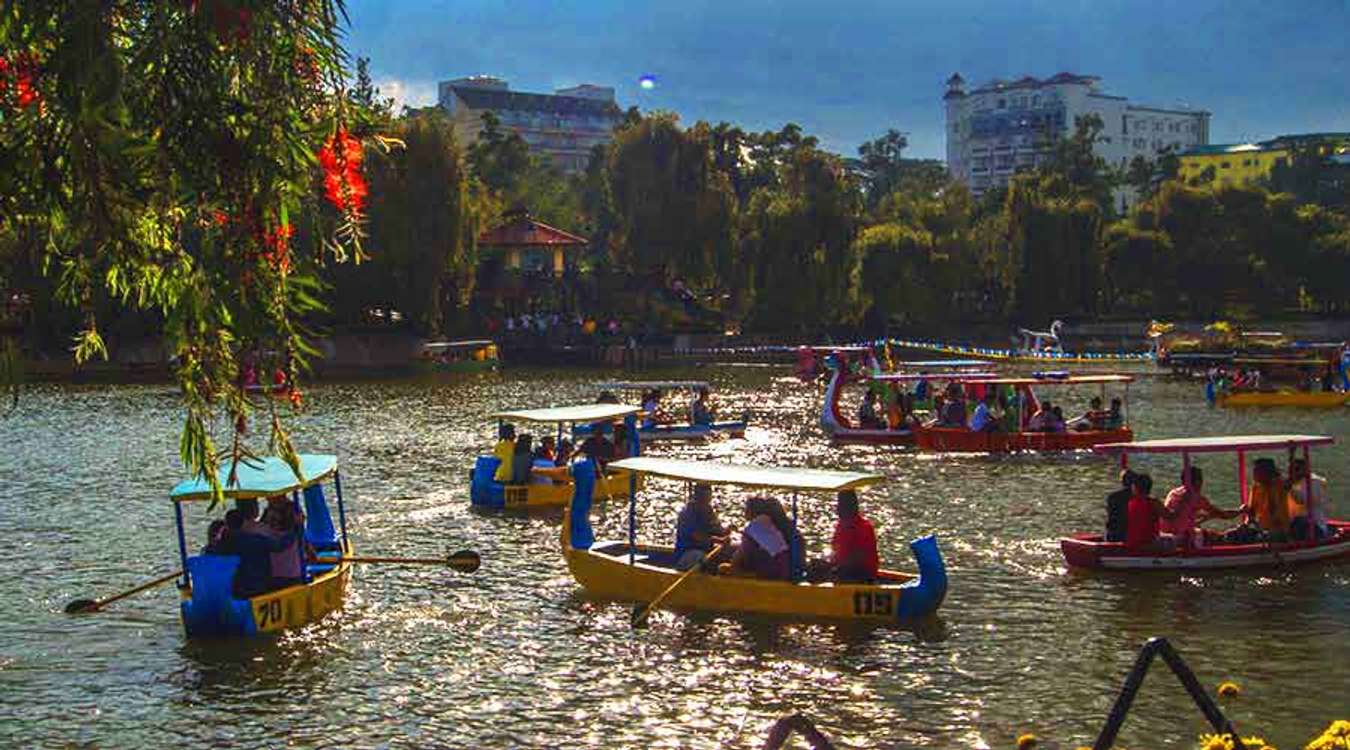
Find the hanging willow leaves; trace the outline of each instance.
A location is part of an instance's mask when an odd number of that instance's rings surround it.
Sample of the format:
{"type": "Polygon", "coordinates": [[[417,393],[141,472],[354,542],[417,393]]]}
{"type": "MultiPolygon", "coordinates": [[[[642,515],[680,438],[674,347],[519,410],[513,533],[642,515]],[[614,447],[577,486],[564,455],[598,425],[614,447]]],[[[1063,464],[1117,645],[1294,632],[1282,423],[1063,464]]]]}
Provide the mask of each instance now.
{"type": "MultiPolygon", "coordinates": [[[[207,477],[219,497],[218,468],[264,452],[277,454],[299,468],[283,416],[304,406],[299,379],[313,350],[301,321],[322,306],[316,273],[323,264],[360,258],[365,191],[360,143],[346,125],[366,117],[344,92],[346,56],[340,40],[346,13],[341,0],[51,0],[0,6],[0,253],[37,257],[44,272],[55,278],[57,299],[82,313],[84,323],[71,346],[76,362],[107,356],[96,311],[101,300],[160,316],[186,410],[179,451],[188,470],[207,477]],[[223,441],[210,428],[223,415],[232,429],[223,441]],[[286,398],[275,395],[258,385],[278,385],[286,398]]],[[[2,373],[9,383],[17,374],[7,364],[2,373]]]]}

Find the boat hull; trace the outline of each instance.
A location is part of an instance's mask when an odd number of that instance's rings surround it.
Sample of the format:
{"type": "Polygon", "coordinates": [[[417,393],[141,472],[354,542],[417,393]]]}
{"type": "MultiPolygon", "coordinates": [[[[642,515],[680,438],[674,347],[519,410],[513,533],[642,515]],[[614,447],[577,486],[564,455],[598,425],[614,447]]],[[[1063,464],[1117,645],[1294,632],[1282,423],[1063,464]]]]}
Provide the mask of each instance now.
{"type": "Polygon", "coordinates": [[[1252,406],[1289,406],[1330,408],[1350,404],[1350,393],[1328,392],[1309,392],[1277,391],[1273,392],[1253,391],[1251,392],[1240,392],[1217,396],[1215,400],[1217,405],[1229,407],[1252,406]]]}
{"type": "Polygon", "coordinates": [[[1214,545],[1162,554],[1141,554],[1128,551],[1121,542],[1103,542],[1100,535],[1081,534],[1061,539],[1061,550],[1069,567],[1087,569],[1135,571],[1142,570],[1229,570],[1258,567],[1266,568],[1308,563],[1350,556],[1350,522],[1332,521],[1332,537],[1314,542],[1265,543],[1225,545],[1214,545]]]}
{"type": "MultiPolygon", "coordinates": [[[[934,537],[919,538],[912,545],[920,566],[919,576],[883,570],[877,583],[859,584],[791,582],[696,572],[665,599],[663,606],[671,609],[728,613],[748,613],[800,619],[850,620],[881,624],[907,621],[936,612],[946,594],[946,574],[934,537]]],[[[639,546],[631,564],[626,542],[600,542],[585,550],[566,546],[564,552],[570,571],[588,595],[603,599],[642,602],[652,601],[683,573],[672,566],[673,552],[670,548],[639,546]]]]}
{"type": "Polygon", "coordinates": [[[914,430],[914,443],[920,450],[936,452],[980,453],[1001,453],[1025,451],[1063,451],[1087,449],[1099,444],[1132,441],[1133,431],[1128,427],[1111,430],[1073,431],[1054,433],[1030,432],[975,432],[962,428],[938,427],[919,427],[914,430]]]}
{"type": "MultiPolygon", "coordinates": [[[[526,511],[563,508],[572,498],[575,486],[571,483],[508,485],[493,481],[481,487],[471,487],[470,498],[474,506],[495,510],[526,511]]],[[[615,470],[596,482],[594,497],[598,500],[628,498],[635,481],[638,490],[642,485],[642,476],[634,478],[631,472],[615,470]]]]}
{"type": "MultiPolygon", "coordinates": [[[[189,637],[248,637],[281,632],[285,630],[303,627],[322,619],[342,606],[350,585],[353,563],[341,562],[336,564],[322,564],[309,566],[314,572],[310,581],[245,599],[236,599],[226,594],[213,600],[193,596],[193,584],[180,589],[181,598],[180,609],[186,632],[189,637]]],[[[348,543],[344,557],[352,555],[352,548],[348,543]]]]}

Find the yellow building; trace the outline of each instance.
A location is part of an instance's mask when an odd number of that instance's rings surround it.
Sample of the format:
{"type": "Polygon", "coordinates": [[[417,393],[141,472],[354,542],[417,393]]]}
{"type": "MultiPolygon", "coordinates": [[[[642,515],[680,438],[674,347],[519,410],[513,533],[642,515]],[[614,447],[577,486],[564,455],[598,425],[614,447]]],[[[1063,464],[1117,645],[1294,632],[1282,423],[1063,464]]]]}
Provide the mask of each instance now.
{"type": "Polygon", "coordinates": [[[1315,145],[1320,156],[1326,157],[1345,152],[1350,146],[1350,133],[1313,133],[1283,136],[1257,143],[1197,146],[1178,154],[1179,163],[1178,178],[1188,184],[1201,184],[1215,187],[1257,184],[1270,178],[1274,168],[1290,164],[1293,149],[1315,145]]]}
{"type": "Polygon", "coordinates": [[[1178,155],[1179,163],[1178,178],[1189,185],[1195,183],[1221,186],[1250,185],[1269,178],[1275,166],[1288,164],[1290,155],[1288,148],[1258,144],[1239,144],[1235,145],[1214,145],[1194,147],[1178,155]]]}

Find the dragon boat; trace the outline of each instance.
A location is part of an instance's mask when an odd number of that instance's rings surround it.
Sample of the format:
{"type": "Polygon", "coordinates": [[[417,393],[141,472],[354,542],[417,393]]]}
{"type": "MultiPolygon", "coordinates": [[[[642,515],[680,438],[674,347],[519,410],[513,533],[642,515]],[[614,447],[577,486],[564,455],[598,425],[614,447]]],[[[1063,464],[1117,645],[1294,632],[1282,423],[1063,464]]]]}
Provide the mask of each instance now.
{"type": "MultiPolygon", "coordinates": [[[[1105,541],[1100,534],[1081,533],[1062,539],[1060,545],[1067,564],[1073,568],[1115,570],[1219,570],[1249,568],[1277,568],[1350,555],[1350,521],[1329,520],[1330,535],[1322,539],[1303,541],[1260,541],[1242,544],[1218,543],[1180,547],[1169,552],[1129,550],[1122,542],[1105,541]]],[[[1120,455],[1122,467],[1127,466],[1129,454],[1181,454],[1183,467],[1190,467],[1191,455],[1202,453],[1237,453],[1238,493],[1242,505],[1246,506],[1248,490],[1246,475],[1247,453],[1254,451],[1287,451],[1290,462],[1300,450],[1311,472],[1310,447],[1333,443],[1332,437],[1311,435],[1252,435],[1244,436],[1168,439],[1098,445],[1094,451],[1120,455]]],[[[1305,497],[1312,495],[1305,489],[1305,497]]]]}
{"type": "MultiPolygon", "coordinates": [[[[792,523],[797,524],[798,493],[816,493],[861,488],[885,481],[881,475],[855,472],[749,466],[693,461],[641,457],[618,461],[610,466],[628,473],[634,483],[628,508],[628,540],[596,541],[589,519],[593,490],[587,470],[577,470],[576,492],[562,523],[562,553],[573,576],[588,594],[601,599],[652,602],[684,573],[676,567],[673,548],[637,543],[637,478],[649,475],[679,481],[792,492],[792,523]]],[[[908,622],[936,612],[947,591],[947,573],[935,537],[929,534],[909,544],[917,562],[917,574],[882,569],[874,583],[807,582],[798,569],[790,580],[771,580],[696,571],[664,600],[662,605],[676,610],[758,614],[793,619],[853,620],[879,624],[908,622]]]]}
{"type": "MultiPolygon", "coordinates": [[[[317,621],[341,607],[349,587],[353,564],[343,559],[352,556],[336,456],[300,454],[298,476],[289,464],[277,457],[242,461],[236,465],[232,479],[230,467],[221,467],[218,479],[226,500],[265,499],[282,494],[305,513],[304,538],[318,553],[315,562],[302,561],[303,582],[245,599],[233,596],[233,579],[240,560],[237,556],[205,554],[189,555],[184,529],[184,506],[213,498],[209,483],[200,477],[182,482],[171,490],[184,577],[179,583],[181,616],[188,636],[253,636],[301,627],[317,621]],[[338,511],[339,527],[335,529],[323,487],[331,481],[338,511]]],[[[303,555],[305,545],[296,545],[298,554],[303,555]]]]}
{"type": "MultiPolygon", "coordinates": [[[[573,495],[572,482],[550,481],[546,483],[508,484],[494,480],[494,475],[501,461],[493,455],[480,455],[470,473],[470,499],[473,506],[489,510],[525,511],[564,507],[573,495]]],[[[517,422],[556,426],[557,440],[561,442],[565,427],[584,424],[596,429],[595,425],[606,425],[622,419],[630,436],[629,453],[638,453],[640,440],[635,417],[641,412],[640,407],[601,403],[500,412],[490,415],[499,424],[517,422]]],[[[595,485],[595,491],[601,499],[627,497],[634,483],[626,471],[612,468],[612,463],[595,485]]]]}

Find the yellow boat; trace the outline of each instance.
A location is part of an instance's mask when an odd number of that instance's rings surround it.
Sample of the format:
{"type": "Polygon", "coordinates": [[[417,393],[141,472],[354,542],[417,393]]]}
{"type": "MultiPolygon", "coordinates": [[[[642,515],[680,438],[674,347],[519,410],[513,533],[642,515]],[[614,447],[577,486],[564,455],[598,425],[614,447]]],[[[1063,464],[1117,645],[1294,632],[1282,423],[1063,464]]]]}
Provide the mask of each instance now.
{"type": "Polygon", "coordinates": [[[1318,391],[1309,392],[1289,391],[1241,391],[1232,393],[1215,395],[1215,403],[1220,406],[1290,406],[1313,407],[1336,407],[1350,404],[1350,392],[1318,391]]]}
{"type": "MultiPolygon", "coordinates": [[[[237,465],[233,483],[228,465],[221,468],[219,478],[226,500],[263,499],[278,495],[289,496],[293,505],[305,511],[304,539],[317,551],[318,562],[302,564],[304,582],[242,600],[234,597],[231,586],[240,560],[237,556],[206,554],[188,556],[182,513],[185,503],[211,500],[211,487],[202,477],[182,482],[171,491],[176,520],[180,555],[185,575],[179,586],[181,595],[180,611],[188,636],[250,636],[306,626],[341,607],[350,584],[352,564],[344,559],[353,555],[348,535],[336,456],[300,454],[300,476],[280,458],[272,457],[237,465]],[[330,480],[333,485],[340,526],[335,530],[322,485],[330,480]]],[[[304,545],[297,545],[299,554],[304,554],[304,545]]]]}
{"type": "MultiPolygon", "coordinates": [[[[664,600],[663,605],[672,609],[736,613],[753,613],[790,618],[863,621],[874,623],[906,622],[929,615],[938,609],[948,588],[945,567],[934,536],[929,535],[913,541],[910,546],[918,564],[918,575],[882,569],[875,583],[853,584],[802,581],[799,570],[793,580],[767,580],[742,576],[694,572],[664,600]]],[[[684,572],[676,568],[673,548],[636,543],[636,502],[630,498],[628,541],[595,541],[589,520],[592,487],[580,479],[562,526],[562,552],[572,574],[589,595],[604,599],[651,602],[684,572]]],[[[692,482],[793,491],[792,520],[795,526],[797,515],[796,492],[831,492],[865,487],[885,480],[880,474],[732,465],[707,462],[640,457],[621,460],[610,465],[625,471],[692,482]]]]}
{"type": "MultiPolygon", "coordinates": [[[[532,483],[513,485],[495,481],[494,476],[500,461],[495,456],[485,455],[478,458],[471,472],[470,499],[474,506],[494,510],[514,510],[523,511],[565,507],[573,493],[572,482],[532,483]]],[[[562,441],[565,427],[570,425],[604,423],[623,420],[628,428],[627,433],[630,437],[629,452],[635,455],[639,449],[635,416],[642,410],[636,406],[600,403],[524,410],[502,411],[490,416],[500,423],[526,423],[542,425],[556,425],[558,442],[562,441]]],[[[609,468],[594,486],[597,499],[624,498],[640,486],[640,479],[629,472],[609,468]]]]}

